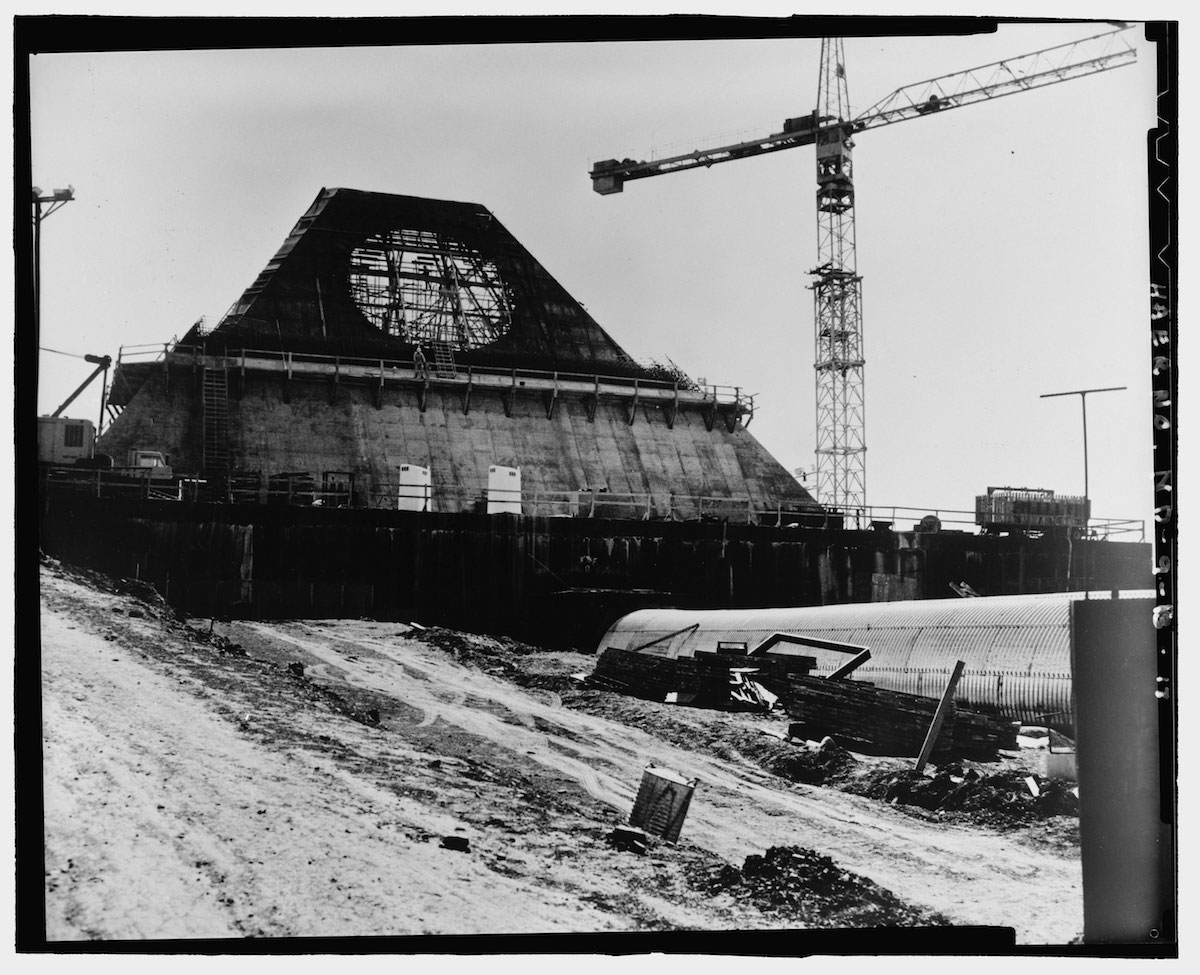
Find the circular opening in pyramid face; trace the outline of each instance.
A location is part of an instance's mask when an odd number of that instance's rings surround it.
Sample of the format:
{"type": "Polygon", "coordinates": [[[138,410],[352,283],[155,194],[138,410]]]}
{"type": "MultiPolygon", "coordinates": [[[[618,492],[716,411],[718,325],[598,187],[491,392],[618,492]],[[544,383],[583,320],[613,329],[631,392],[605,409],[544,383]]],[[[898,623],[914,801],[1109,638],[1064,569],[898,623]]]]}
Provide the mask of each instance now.
{"type": "Polygon", "coordinates": [[[352,299],[370,322],[387,334],[416,344],[444,343],[457,352],[488,346],[510,331],[513,303],[511,292],[494,263],[460,242],[435,231],[399,229],[372,236],[351,253],[349,281],[352,299]]]}

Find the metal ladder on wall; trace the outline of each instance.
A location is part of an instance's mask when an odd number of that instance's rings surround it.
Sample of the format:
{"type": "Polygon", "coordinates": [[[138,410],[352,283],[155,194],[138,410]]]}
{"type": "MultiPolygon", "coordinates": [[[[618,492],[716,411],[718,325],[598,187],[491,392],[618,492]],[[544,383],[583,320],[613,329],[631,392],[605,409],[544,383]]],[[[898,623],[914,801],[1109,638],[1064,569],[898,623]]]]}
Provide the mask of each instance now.
{"type": "Polygon", "coordinates": [[[434,366],[436,375],[440,378],[454,378],[458,375],[452,349],[447,342],[439,340],[433,342],[434,366]]]}
{"type": "Polygon", "coordinates": [[[202,415],[203,437],[202,467],[207,472],[227,472],[229,465],[228,436],[228,387],[227,372],[225,368],[216,369],[204,368],[202,383],[202,415]]]}

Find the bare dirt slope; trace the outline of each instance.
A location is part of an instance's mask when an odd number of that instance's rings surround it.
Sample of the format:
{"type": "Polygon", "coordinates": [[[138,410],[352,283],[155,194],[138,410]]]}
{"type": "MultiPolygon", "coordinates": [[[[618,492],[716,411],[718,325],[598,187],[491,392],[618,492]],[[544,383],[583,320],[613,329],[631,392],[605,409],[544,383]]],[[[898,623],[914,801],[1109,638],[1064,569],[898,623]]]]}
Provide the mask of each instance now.
{"type": "MultiPolygon", "coordinates": [[[[884,923],[950,922],[1014,926],[1022,944],[1064,944],[1083,928],[1078,850],[1034,843],[1019,834],[915,817],[877,800],[778,778],[735,750],[668,741],[639,727],[573,706],[567,672],[590,669],[592,658],[573,654],[518,654],[523,687],[498,665],[447,649],[405,625],[368,621],[216,624],[217,642],[208,637],[208,621],[183,626],[165,610],[49,564],[42,571],[42,622],[47,936],[49,940],[609,931],[789,927],[806,925],[795,915],[703,886],[725,866],[773,846],[804,846],[893,892],[910,907],[884,923]],[[701,780],[678,846],[656,846],[647,857],[615,850],[605,842],[612,827],[626,821],[643,768],[650,762],[701,780]],[[465,853],[442,846],[447,835],[468,840],[465,853]]],[[[641,703],[718,727],[729,715],[641,703]]]]}

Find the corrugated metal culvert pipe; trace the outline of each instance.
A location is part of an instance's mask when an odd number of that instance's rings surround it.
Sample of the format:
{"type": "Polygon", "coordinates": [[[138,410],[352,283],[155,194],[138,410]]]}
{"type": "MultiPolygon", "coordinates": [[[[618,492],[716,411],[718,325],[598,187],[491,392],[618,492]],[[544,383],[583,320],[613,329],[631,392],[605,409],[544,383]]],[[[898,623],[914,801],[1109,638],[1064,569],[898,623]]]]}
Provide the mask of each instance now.
{"type": "MultiPolygon", "coordinates": [[[[870,648],[871,658],[854,672],[853,679],[874,683],[877,687],[939,698],[957,659],[967,664],[955,694],[958,706],[992,712],[1027,723],[1069,726],[1072,722],[1070,603],[1084,593],[1051,594],[927,600],[812,607],[705,611],[654,609],[636,611],[617,620],[605,634],[598,649],[614,648],[671,657],[743,646],[751,652],[775,633],[787,633],[870,648]]],[[[849,659],[845,652],[787,644],[775,645],[772,653],[794,653],[817,658],[814,676],[827,676],[849,659]]],[[[1091,598],[1109,598],[1108,592],[1090,594],[1091,598]]],[[[1121,594],[1128,597],[1147,595],[1140,591],[1121,594]]]]}

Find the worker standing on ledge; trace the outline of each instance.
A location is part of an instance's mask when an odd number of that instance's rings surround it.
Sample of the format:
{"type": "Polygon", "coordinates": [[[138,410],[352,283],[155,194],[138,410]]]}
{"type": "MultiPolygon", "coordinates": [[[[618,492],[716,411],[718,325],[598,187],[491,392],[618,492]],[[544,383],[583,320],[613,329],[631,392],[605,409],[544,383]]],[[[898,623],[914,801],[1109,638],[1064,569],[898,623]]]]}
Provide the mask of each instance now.
{"type": "Polygon", "coordinates": [[[413,353],[414,371],[415,377],[419,379],[428,379],[427,361],[422,349],[418,344],[413,353]]]}

